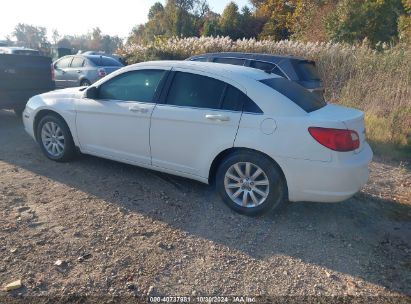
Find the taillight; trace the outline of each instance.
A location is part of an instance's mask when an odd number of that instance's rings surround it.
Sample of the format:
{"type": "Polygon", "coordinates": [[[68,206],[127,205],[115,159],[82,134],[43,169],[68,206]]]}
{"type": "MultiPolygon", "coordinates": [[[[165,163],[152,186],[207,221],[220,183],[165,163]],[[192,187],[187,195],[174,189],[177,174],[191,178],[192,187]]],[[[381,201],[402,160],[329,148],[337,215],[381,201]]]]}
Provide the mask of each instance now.
{"type": "Polygon", "coordinates": [[[99,77],[103,77],[107,75],[105,70],[103,68],[99,68],[101,69],[98,69],[98,75],[99,77]]]}
{"type": "Polygon", "coordinates": [[[54,66],[55,65],[51,64],[51,77],[52,81],[55,81],[55,71],[54,66]]]}
{"type": "Polygon", "coordinates": [[[353,130],[339,129],[326,128],[316,127],[309,127],[308,130],[312,137],[318,142],[324,146],[332,150],[337,151],[343,152],[352,151],[358,149],[360,145],[359,137],[357,132],[353,130]]]}

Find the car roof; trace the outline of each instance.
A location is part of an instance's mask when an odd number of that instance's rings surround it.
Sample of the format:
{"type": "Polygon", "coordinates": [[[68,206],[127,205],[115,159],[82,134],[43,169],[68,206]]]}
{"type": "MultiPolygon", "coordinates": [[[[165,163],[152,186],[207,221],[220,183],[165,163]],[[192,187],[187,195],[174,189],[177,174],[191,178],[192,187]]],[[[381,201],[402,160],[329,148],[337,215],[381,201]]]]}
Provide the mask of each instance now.
{"type": "Polygon", "coordinates": [[[38,52],[39,51],[34,49],[22,47],[6,46],[0,46],[0,49],[7,50],[17,50],[32,51],[38,52]]]}
{"type": "Polygon", "coordinates": [[[220,52],[216,53],[206,53],[192,56],[188,59],[203,57],[216,57],[221,58],[221,57],[225,58],[229,57],[236,58],[252,59],[259,60],[268,60],[277,63],[285,59],[303,61],[310,61],[305,58],[296,56],[286,55],[280,55],[261,53],[234,52],[220,52]]]}
{"type": "Polygon", "coordinates": [[[105,55],[99,55],[101,54],[97,55],[93,54],[92,55],[88,54],[79,54],[74,56],[81,56],[92,59],[95,58],[95,59],[102,58],[111,58],[112,60],[112,57],[105,55]]]}
{"type": "Polygon", "coordinates": [[[136,67],[149,67],[151,66],[169,68],[175,68],[190,69],[209,73],[218,75],[224,77],[230,78],[241,77],[251,78],[255,80],[260,80],[270,78],[282,78],[275,74],[271,74],[258,69],[247,67],[228,64],[224,64],[209,62],[181,61],[149,61],[128,66],[125,69],[133,70],[136,67]]]}

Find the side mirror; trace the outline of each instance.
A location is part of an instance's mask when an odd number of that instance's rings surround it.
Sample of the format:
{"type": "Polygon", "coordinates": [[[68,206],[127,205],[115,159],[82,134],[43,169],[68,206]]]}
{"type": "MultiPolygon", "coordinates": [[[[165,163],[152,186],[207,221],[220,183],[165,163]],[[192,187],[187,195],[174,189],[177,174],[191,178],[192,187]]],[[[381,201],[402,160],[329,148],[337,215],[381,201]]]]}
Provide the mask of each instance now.
{"type": "Polygon", "coordinates": [[[91,99],[97,99],[98,95],[98,91],[97,87],[91,86],[88,88],[87,89],[85,95],[86,98],[91,99]]]}

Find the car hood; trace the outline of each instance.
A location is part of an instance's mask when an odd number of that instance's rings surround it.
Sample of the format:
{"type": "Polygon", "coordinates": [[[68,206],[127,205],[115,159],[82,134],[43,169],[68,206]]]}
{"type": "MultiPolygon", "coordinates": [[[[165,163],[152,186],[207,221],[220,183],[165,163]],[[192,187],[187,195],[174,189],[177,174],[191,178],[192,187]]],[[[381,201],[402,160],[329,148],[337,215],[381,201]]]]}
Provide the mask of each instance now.
{"type": "Polygon", "coordinates": [[[85,89],[85,87],[77,87],[73,88],[68,88],[51,91],[42,95],[43,97],[48,98],[80,98],[83,96],[85,89]]]}

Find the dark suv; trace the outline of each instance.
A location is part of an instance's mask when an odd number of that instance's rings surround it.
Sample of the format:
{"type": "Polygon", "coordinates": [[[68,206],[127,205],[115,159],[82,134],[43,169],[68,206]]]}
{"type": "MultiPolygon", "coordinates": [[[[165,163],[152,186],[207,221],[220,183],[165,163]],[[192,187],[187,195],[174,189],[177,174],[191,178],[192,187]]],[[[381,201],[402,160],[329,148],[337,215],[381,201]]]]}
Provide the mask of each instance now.
{"type": "Polygon", "coordinates": [[[245,66],[255,68],[279,75],[297,83],[309,90],[322,96],[324,92],[323,83],[319,76],[318,72],[316,68],[315,62],[299,57],[252,53],[230,52],[224,52],[220,53],[210,53],[193,56],[187,59],[191,61],[204,61],[229,64],[245,66]]]}

